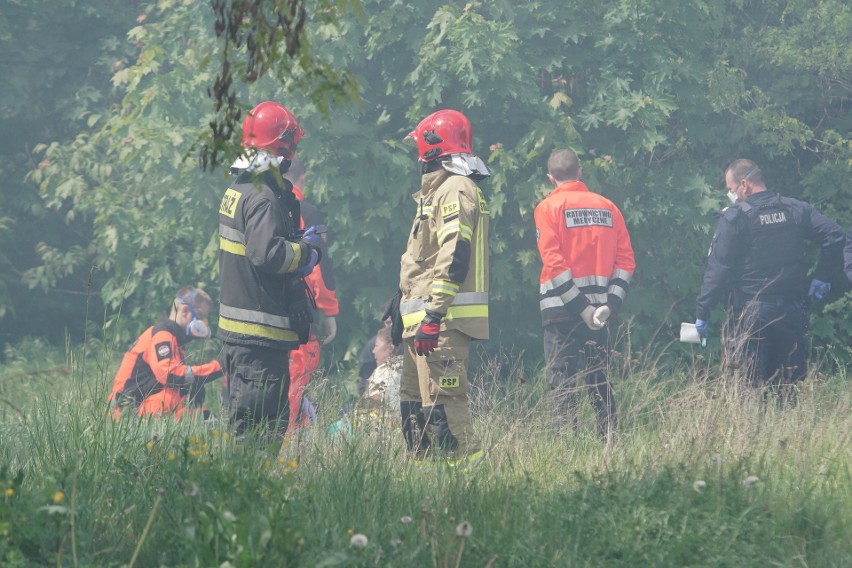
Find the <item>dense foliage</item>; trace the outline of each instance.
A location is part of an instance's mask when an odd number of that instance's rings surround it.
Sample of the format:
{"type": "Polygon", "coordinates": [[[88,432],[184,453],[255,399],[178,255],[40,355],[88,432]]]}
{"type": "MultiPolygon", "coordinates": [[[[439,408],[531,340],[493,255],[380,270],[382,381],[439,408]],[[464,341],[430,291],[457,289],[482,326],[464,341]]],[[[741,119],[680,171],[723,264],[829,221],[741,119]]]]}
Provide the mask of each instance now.
{"type": "MultiPolygon", "coordinates": [[[[329,214],[344,326],[337,346],[351,353],[373,326],[378,305],[395,290],[396,270],[409,222],[409,197],[419,181],[414,154],[400,142],[420,118],[437,108],[462,108],[474,124],[475,148],[495,174],[483,184],[494,216],[491,243],[493,332],[497,340],[530,347],[538,342],[536,299],[538,264],[530,211],[548,189],[543,167],[552,148],[569,145],[581,152],[587,184],[614,200],[624,211],[637,255],[638,271],[624,314],[633,321],[634,341],[671,340],[675,323],[691,318],[715,211],[723,205],[721,170],[732,158],[749,157],[761,164],[771,189],[808,200],[847,227],[852,224],[851,55],[848,45],[852,8],[846,1],[650,0],[559,0],[468,2],[363,0],[357,3],[309,2],[300,58],[254,83],[235,88],[236,105],[274,98],[293,109],[308,132],[299,149],[310,170],[306,193],[329,214]],[[344,103],[355,81],[359,86],[360,103],[344,103]]],[[[216,206],[227,181],[221,171],[201,173],[194,158],[214,113],[206,92],[215,79],[217,39],[208,2],[163,0],[140,9],[139,18],[118,18],[104,27],[127,41],[102,41],[91,61],[114,61],[111,87],[95,81],[66,81],[50,101],[67,127],[61,131],[33,129],[45,144],[19,158],[31,161],[29,182],[2,188],[7,200],[41,208],[32,188],[40,189],[50,224],[37,244],[5,219],[0,226],[4,249],[38,256],[38,263],[17,264],[26,284],[51,291],[72,284],[83,294],[91,285],[104,305],[108,333],[125,338],[149,322],[175,287],[192,281],[216,292],[216,206]]],[[[818,339],[847,357],[852,330],[846,282],[839,271],[827,306],[813,328],[818,339]]],[[[19,289],[15,275],[4,275],[0,298],[5,309],[28,307],[33,296],[19,289]]],[[[44,68],[81,63],[78,55],[44,47],[57,60],[44,68]]],[[[4,130],[27,110],[2,103],[4,130]]],[[[69,1],[53,12],[79,14],[78,4],[69,1]]],[[[7,37],[18,32],[5,8],[7,37]]],[[[50,125],[54,115],[37,117],[50,125]]]]}

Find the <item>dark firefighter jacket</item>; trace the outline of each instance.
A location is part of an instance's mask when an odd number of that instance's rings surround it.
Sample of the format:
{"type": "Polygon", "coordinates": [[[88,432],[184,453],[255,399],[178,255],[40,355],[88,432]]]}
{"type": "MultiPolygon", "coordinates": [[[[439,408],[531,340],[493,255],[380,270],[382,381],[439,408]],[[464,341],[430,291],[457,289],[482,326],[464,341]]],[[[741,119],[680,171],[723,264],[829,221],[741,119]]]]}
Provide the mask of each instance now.
{"type": "Polygon", "coordinates": [[[112,391],[109,397],[110,401],[118,399],[139,404],[146,398],[167,388],[177,389],[183,394],[187,393],[192,384],[200,381],[202,384],[218,379],[223,375],[220,363],[214,360],[202,365],[189,366],[183,362],[186,333],[177,323],[171,320],[166,321],[148,328],[140,335],[125,355],[115,377],[112,391]]]}
{"type": "MultiPolygon", "coordinates": [[[[261,173],[244,172],[237,177],[225,193],[219,208],[219,229],[220,243],[219,264],[221,285],[218,337],[227,343],[287,350],[299,347],[299,337],[290,322],[288,308],[297,301],[295,289],[298,280],[293,273],[309,261],[311,248],[295,236],[300,220],[299,204],[293,193],[291,183],[280,176],[277,170],[268,170],[261,173]]],[[[302,292],[299,301],[305,300],[302,292]]]]}
{"type": "Polygon", "coordinates": [[[829,281],[834,263],[839,262],[844,236],[838,225],[807,203],[764,190],[726,209],[719,219],[710,248],[702,287],[697,300],[696,319],[708,320],[712,309],[726,292],[732,292],[734,308],[741,308],[750,300],[757,299],[795,302],[804,300],[806,291],[806,265],[805,244],[807,240],[821,246],[821,255],[812,277],[825,281],[829,281]]]}

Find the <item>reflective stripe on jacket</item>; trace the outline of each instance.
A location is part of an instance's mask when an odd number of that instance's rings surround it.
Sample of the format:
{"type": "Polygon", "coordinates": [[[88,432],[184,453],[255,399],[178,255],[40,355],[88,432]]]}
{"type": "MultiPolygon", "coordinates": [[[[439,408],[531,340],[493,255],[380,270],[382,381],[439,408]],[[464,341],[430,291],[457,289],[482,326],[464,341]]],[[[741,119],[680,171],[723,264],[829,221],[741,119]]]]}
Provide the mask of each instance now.
{"type": "Polygon", "coordinates": [[[575,319],[586,306],[608,304],[614,311],[618,311],[627,292],[635,269],[635,261],[629,235],[621,212],[610,200],[589,190],[582,181],[570,181],[556,187],[534,210],[538,249],[543,263],[540,278],[540,308],[544,324],[575,319]]]}
{"type": "Polygon", "coordinates": [[[405,328],[404,337],[411,337],[428,310],[444,315],[441,330],[456,329],[475,339],[487,339],[489,335],[488,322],[488,234],[489,212],[484,196],[476,183],[469,178],[440,169],[423,175],[421,190],[413,196],[417,204],[415,215],[406,250],[401,259],[400,288],[402,292],[401,312],[405,328]]]}
{"type": "Polygon", "coordinates": [[[292,192],[292,185],[276,171],[268,170],[259,174],[241,173],[225,193],[219,209],[219,229],[220,243],[219,264],[221,285],[218,337],[227,343],[261,346],[285,350],[299,346],[298,337],[288,318],[288,286],[295,270],[308,262],[310,255],[306,244],[295,240],[294,233],[299,225],[299,205],[292,192]]]}

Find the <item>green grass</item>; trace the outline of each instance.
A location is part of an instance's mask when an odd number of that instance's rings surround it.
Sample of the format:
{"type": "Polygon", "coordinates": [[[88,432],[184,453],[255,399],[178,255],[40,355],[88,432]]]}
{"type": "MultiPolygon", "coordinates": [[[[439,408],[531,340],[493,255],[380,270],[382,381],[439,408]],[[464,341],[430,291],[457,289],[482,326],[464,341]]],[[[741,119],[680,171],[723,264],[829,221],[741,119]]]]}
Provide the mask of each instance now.
{"type": "MultiPolygon", "coordinates": [[[[549,409],[540,376],[503,357],[485,361],[472,396],[478,430],[489,449],[489,459],[469,473],[451,469],[440,461],[410,462],[402,451],[402,437],[392,425],[357,424],[350,438],[330,437],[320,427],[288,440],[279,456],[252,442],[234,442],[225,431],[187,420],[108,420],[104,400],[117,362],[114,354],[63,355],[34,342],[9,350],[0,379],[0,565],[7,566],[614,566],[852,566],[852,472],[850,468],[852,418],[847,376],[812,376],[794,409],[761,411],[759,401],[704,363],[671,371],[640,357],[616,373],[621,423],[618,441],[607,448],[592,435],[590,408],[584,414],[588,427],[578,434],[558,439],[549,428],[549,409]],[[353,533],[368,537],[363,549],[349,545],[353,533]],[[466,521],[473,532],[459,537],[457,527],[466,521]]],[[[323,426],[336,419],[340,389],[332,379],[314,382],[313,395],[320,401],[323,426]]]]}

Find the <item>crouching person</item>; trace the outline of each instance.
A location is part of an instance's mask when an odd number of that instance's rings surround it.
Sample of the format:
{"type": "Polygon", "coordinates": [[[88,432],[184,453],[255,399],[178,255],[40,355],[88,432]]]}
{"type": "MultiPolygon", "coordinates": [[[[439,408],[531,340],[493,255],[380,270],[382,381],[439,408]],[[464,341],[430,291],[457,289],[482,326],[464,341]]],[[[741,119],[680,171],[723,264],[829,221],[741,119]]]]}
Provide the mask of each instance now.
{"type": "Polygon", "coordinates": [[[137,339],[125,355],[115,378],[109,399],[113,418],[119,419],[122,414],[133,413],[143,416],[175,415],[176,420],[180,418],[189,399],[202,400],[204,385],[223,376],[222,367],[216,359],[201,365],[188,365],[184,363],[184,347],[191,339],[208,339],[211,335],[208,325],[208,315],[212,302],[210,297],[202,288],[184,287],[177,292],[168,319],[145,330],[137,339]]]}

